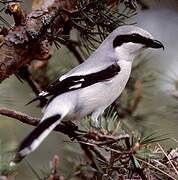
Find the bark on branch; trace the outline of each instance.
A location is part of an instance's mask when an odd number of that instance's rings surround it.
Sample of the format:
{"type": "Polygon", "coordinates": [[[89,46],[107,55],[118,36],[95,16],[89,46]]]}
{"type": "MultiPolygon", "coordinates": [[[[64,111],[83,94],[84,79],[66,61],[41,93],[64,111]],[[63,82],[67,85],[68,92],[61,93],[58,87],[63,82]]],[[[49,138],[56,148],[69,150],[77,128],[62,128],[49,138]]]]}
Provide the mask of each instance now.
{"type": "MultiPolygon", "coordinates": [[[[28,115],[24,113],[22,113],[18,111],[11,110],[6,108],[0,108],[0,114],[8,117],[13,118],[13,120],[17,120],[22,123],[34,126],[37,126],[40,120],[39,118],[35,118],[28,115]]],[[[76,127],[75,125],[71,123],[66,125],[60,124],[60,125],[56,127],[54,131],[61,132],[69,136],[70,137],[76,138],[74,137],[78,135],[78,132],[82,132],[83,131],[78,131],[77,125],[76,127]],[[69,130],[70,128],[70,132],[69,130]]]]}
{"type": "MultiPolygon", "coordinates": [[[[7,6],[6,13],[14,16],[15,25],[9,29],[6,29],[6,31],[0,31],[1,38],[0,39],[0,52],[1,50],[0,57],[0,82],[1,82],[8,77],[18,71],[18,69],[24,65],[29,64],[33,59],[42,60],[47,60],[51,57],[51,53],[50,49],[52,45],[52,39],[46,36],[47,30],[58,14],[60,9],[72,8],[72,0],[69,8],[69,1],[59,0],[60,1],[44,0],[42,8],[34,10],[25,16],[25,14],[21,8],[19,3],[11,3],[7,6]]],[[[68,19],[65,13],[60,12],[60,18],[56,20],[57,27],[53,27],[62,34],[66,29],[65,24],[68,19]]],[[[68,27],[68,31],[71,29],[68,27]]]]}
{"type": "Polygon", "coordinates": [[[23,123],[28,124],[34,126],[36,126],[38,123],[40,119],[31,117],[32,116],[27,115],[27,114],[12,110],[5,108],[0,108],[0,114],[14,119],[15,120],[17,120],[23,123]]]}

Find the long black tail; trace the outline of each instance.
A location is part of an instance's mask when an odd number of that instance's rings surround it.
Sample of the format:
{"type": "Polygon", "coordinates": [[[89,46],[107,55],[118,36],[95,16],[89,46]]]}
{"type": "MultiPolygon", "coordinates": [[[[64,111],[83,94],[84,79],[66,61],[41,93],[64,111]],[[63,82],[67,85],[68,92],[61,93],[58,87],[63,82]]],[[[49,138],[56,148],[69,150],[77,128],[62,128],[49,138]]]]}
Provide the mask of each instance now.
{"type": "Polygon", "coordinates": [[[11,163],[9,164],[12,166],[18,163],[26,156],[35,150],[49,134],[60,122],[61,120],[61,115],[57,114],[55,115],[43,120],[22,142],[19,147],[16,153],[15,157],[11,163]]]}

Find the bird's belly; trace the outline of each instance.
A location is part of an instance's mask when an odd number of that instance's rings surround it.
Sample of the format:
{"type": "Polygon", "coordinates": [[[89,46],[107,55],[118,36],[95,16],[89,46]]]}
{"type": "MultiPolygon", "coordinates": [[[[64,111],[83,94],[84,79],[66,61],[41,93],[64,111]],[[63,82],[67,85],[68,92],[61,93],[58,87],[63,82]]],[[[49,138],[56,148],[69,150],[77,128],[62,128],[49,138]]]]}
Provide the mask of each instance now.
{"type": "Polygon", "coordinates": [[[80,90],[80,92],[78,96],[78,101],[80,105],[80,107],[78,107],[78,111],[80,112],[81,116],[84,116],[90,114],[95,111],[99,108],[104,107],[106,108],[107,107],[111,104],[118,98],[125,87],[130,75],[130,68],[125,68],[127,69],[122,69],[122,71],[116,76],[112,79],[105,82],[99,83],[97,83],[93,85],[80,90]]]}

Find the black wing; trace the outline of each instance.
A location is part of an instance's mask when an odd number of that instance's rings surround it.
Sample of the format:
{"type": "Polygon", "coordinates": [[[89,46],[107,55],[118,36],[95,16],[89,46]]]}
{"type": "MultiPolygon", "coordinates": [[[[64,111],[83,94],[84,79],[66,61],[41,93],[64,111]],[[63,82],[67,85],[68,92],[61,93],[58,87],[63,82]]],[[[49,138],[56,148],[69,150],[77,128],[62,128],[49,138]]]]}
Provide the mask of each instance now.
{"type": "Polygon", "coordinates": [[[39,95],[39,96],[28,103],[29,104],[35,101],[45,97],[53,95],[53,99],[56,96],[61,94],[67,92],[87,87],[96,83],[108,80],[112,78],[118,74],[120,70],[120,66],[117,64],[112,64],[112,65],[101,71],[85,75],[77,76],[71,76],[61,81],[58,79],[53,82],[46,88],[44,92],[39,95]]]}

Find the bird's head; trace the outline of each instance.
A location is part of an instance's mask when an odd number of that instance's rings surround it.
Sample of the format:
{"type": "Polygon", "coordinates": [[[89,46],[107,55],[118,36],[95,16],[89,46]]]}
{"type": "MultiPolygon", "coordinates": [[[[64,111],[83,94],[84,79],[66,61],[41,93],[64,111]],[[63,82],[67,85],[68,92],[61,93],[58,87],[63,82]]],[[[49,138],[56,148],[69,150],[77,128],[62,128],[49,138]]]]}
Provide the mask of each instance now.
{"type": "Polygon", "coordinates": [[[165,49],[164,48],[163,44],[159,41],[154,39],[152,35],[148,32],[136,26],[126,25],[128,26],[125,26],[119,27],[110,34],[106,40],[108,39],[110,43],[110,48],[114,51],[115,57],[116,55],[118,59],[124,59],[122,60],[132,61],[139,53],[145,49],[150,48],[154,48],[156,49],[161,48],[165,49]]]}

